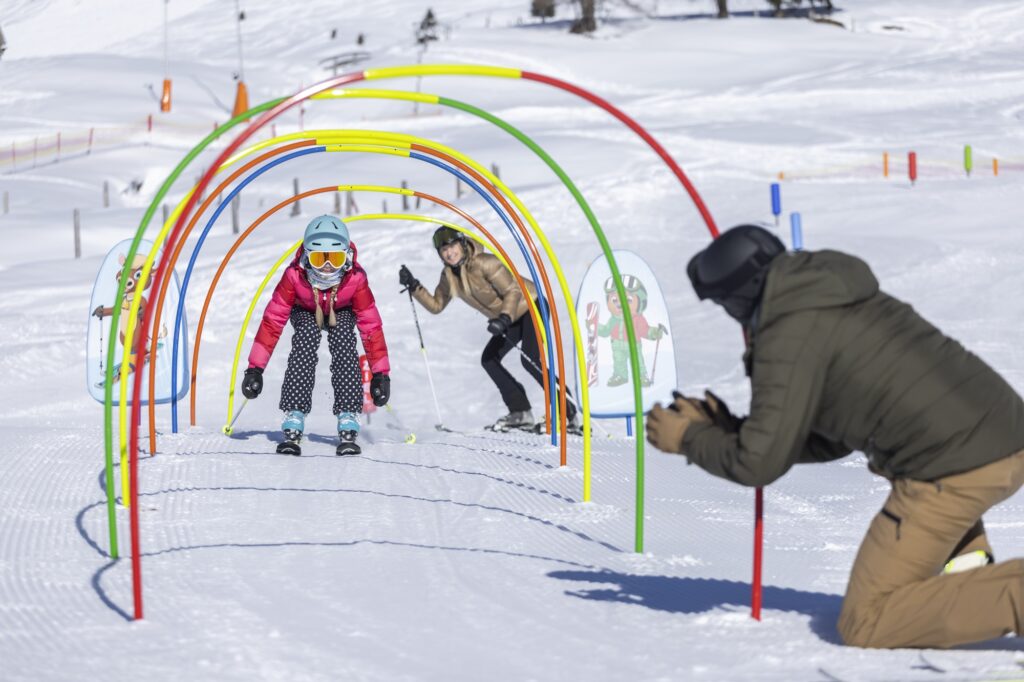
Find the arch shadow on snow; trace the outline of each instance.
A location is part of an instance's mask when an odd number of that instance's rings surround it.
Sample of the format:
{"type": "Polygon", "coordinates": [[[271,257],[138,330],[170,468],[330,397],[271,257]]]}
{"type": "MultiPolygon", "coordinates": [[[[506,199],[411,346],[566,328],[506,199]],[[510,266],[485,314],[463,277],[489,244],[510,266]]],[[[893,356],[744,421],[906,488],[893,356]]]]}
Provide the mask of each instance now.
{"type": "Polygon", "coordinates": [[[529,513],[492,505],[473,502],[463,502],[447,498],[435,498],[357,488],[325,488],[303,487],[238,485],[234,486],[181,486],[138,494],[140,498],[176,493],[199,492],[287,492],[362,495],[435,504],[441,504],[464,508],[478,509],[490,512],[497,512],[528,520],[573,536],[585,542],[596,544],[615,553],[622,553],[623,550],[603,540],[591,536],[581,531],[570,528],[562,523],[554,521],[529,513]]]}
{"type": "Polygon", "coordinates": [[[410,467],[456,474],[481,477],[532,492],[551,497],[563,502],[576,503],[575,499],[565,496],[560,493],[537,487],[521,482],[503,478],[494,474],[483,472],[469,471],[437,465],[388,459],[380,459],[364,455],[359,458],[363,460],[388,465],[410,467]]]}
{"type": "Polygon", "coordinates": [[[483,452],[517,460],[523,462],[527,462],[531,464],[535,464],[549,470],[557,468],[555,465],[522,454],[489,448],[473,447],[459,443],[443,442],[443,447],[467,450],[473,453],[483,452]]]}
{"type": "MultiPolygon", "coordinates": [[[[108,552],[101,547],[89,534],[85,527],[84,517],[92,510],[106,505],[106,501],[102,500],[81,509],[75,516],[75,525],[78,533],[90,547],[100,556],[109,560],[90,577],[90,585],[104,605],[127,621],[131,621],[132,617],[108,596],[102,582],[104,574],[119,563],[120,559],[113,559],[108,552]]],[[[103,473],[101,470],[101,482],[103,473]]]]}
{"type": "MultiPolygon", "coordinates": [[[[634,605],[671,613],[692,614],[701,613],[729,605],[748,606],[751,598],[751,584],[743,582],[715,579],[652,575],[637,575],[604,570],[591,571],[553,571],[548,576],[561,580],[608,584],[612,587],[566,591],[567,595],[590,600],[615,602],[634,605]]],[[[791,611],[810,616],[810,628],[822,640],[835,644],[842,644],[836,626],[843,598],[839,595],[768,586],[763,587],[763,608],[782,611],[791,611]]]]}

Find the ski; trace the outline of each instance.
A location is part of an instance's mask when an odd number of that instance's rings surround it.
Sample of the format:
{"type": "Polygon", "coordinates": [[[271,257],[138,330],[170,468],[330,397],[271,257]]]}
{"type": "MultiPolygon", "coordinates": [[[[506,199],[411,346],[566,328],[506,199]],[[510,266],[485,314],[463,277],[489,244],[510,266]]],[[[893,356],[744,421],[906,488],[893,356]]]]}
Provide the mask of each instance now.
{"type": "Polygon", "coordinates": [[[356,442],[340,442],[336,449],[336,455],[341,456],[356,455],[361,454],[361,448],[356,442]]]}
{"type": "Polygon", "coordinates": [[[340,442],[336,449],[336,455],[341,456],[356,455],[361,454],[361,448],[356,441],[359,432],[351,430],[339,431],[340,442]]]}
{"type": "Polygon", "coordinates": [[[277,445],[276,451],[278,454],[282,454],[296,456],[301,456],[301,448],[298,441],[287,440],[277,445]]]}

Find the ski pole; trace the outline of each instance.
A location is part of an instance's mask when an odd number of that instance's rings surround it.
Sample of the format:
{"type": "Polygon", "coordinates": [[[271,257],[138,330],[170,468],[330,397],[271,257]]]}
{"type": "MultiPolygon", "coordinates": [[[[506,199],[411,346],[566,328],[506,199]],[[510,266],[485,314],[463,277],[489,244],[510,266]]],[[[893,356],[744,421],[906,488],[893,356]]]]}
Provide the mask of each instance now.
{"type": "Polygon", "coordinates": [[[232,419],[230,423],[224,426],[222,430],[225,435],[230,436],[233,431],[233,427],[245,407],[249,401],[249,399],[245,398],[232,419]]]}
{"type": "Polygon", "coordinates": [[[413,299],[411,288],[407,287],[401,291],[408,293],[413,316],[426,369],[428,381],[432,395],[433,400],[438,421],[435,427],[440,430],[445,430],[439,407],[439,404],[430,369],[427,353],[423,339],[417,313],[413,299]]]}
{"type": "MultiPolygon", "coordinates": [[[[514,347],[521,355],[527,361],[539,372],[541,372],[541,370],[537,364],[521,347],[517,342],[514,347]]],[[[577,409],[578,413],[582,415],[582,408],[574,396],[567,392],[567,400],[573,404],[577,409]]],[[[597,426],[605,435],[611,438],[611,434],[598,423],[597,426]]],[[[593,417],[590,422],[593,423],[593,417]]]]}
{"type": "Polygon", "coordinates": [[[104,340],[104,326],[102,320],[102,315],[99,318],[99,348],[101,349],[99,353],[99,369],[101,376],[104,372],[103,363],[103,356],[104,354],[102,350],[105,347],[103,342],[104,340]]]}
{"type": "Polygon", "coordinates": [[[656,341],[654,359],[651,372],[649,378],[650,382],[653,384],[655,376],[660,345],[660,341],[662,337],[667,331],[663,324],[659,324],[658,328],[662,330],[662,334],[656,341]]]}

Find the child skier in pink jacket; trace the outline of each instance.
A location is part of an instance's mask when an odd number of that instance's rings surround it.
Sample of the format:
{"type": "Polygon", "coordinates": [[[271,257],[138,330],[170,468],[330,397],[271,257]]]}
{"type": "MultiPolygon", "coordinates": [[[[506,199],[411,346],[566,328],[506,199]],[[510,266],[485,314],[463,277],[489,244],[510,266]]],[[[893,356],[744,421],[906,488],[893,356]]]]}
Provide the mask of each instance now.
{"type": "Polygon", "coordinates": [[[310,412],[319,344],[326,327],[331,357],[331,375],[339,436],[338,455],[359,454],[360,448],[356,441],[360,426],[358,415],[362,412],[363,392],[355,335],[356,326],[372,370],[371,393],[374,403],[379,406],[386,404],[390,396],[389,359],[381,321],[364,269],[356,263],[356,251],[344,223],[334,216],[324,215],[311,221],[306,229],[302,246],[280,280],[266,309],[249,356],[249,364],[240,388],[247,399],[255,399],[262,390],[262,376],[286,323],[290,320],[294,331],[279,407],[285,414],[282,428],[286,439],[276,447],[278,453],[300,455],[305,416],[310,412]]]}

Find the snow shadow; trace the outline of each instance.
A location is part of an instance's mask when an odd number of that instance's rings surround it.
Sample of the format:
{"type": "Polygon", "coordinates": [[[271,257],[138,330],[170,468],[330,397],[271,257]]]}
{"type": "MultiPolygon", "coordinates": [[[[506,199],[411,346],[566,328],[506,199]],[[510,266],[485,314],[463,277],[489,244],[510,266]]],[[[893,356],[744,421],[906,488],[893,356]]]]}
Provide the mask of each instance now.
{"type": "Polygon", "coordinates": [[[466,450],[474,454],[485,453],[492,454],[532,464],[534,464],[549,470],[557,468],[555,465],[519,453],[502,450],[472,446],[457,443],[447,442],[437,443],[447,448],[466,450]]]}
{"type": "Polygon", "coordinates": [[[93,574],[90,582],[93,589],[103,604],[126,621],[132,622],[133,618],[128,613],[114,602],[107,594],[102,584],[102,580],[104,573],[118,564],[121,559],[112,559],[93,574]]]}
{"type": "Polygon", "coordinates": [[[356,496],[369,496],[393,500],[406,501],[436,505],[443,505],[498,513],[521,518],[572,536],[587,543],[593,543],[611,552],[622,553],[623,550],[610,543],[560,523],[529,513],[493,505],[465,502],[444,498],[433,498],[374,490],[353,488],[327,488],[272,486],[180,486],[149,492],[139,493],[139,497],[151,497],[172,494],[222,492],[325,494],[356,496]]]}
{"type": "Polygon", "coordinates": [[[525,483],[504,478],[500,476],[483,472],[471,471],[436,465],[370,457],[364,454],[359,458],[364,461],[368,461],[386,465],[407,467],[470,476],[481,477],[542,495],[549,496],[563,502],[576,503],[575,499],[563,495],[557,492],[533,486],[525,483]]]}
{"type": "MultiPolygon", "coordinates": [[[[231,437],[233,439],[247,441],[255,437],[264,437],[268,443],[275,444],[282,442],[283,438],[281,431],[257,430],[249,430],[239,431],[237,430],[232,432],[231,437]]],[[[337,444],[337,438],[335,438],[314,433],[306,433],[303,437],[303,441],[324,444],[337,444]]]]}
{"type": "MultiPolygon", "coordinates": [[[[100,600],[104,605],[127,621],[131,621],[132,617],[109,597],[102,583],[103,576],[109,570],[118,564],[120,560],[111,558],[110,554],[99,545],[97,541],[90,536],[85,526],[85,518],[88,513],[97,508],[105,507],[106,501],[102,500],[81,509],[75,516],[75,526],[78,533],[89,546],[93,550],[100,556],[109,560],[104,565],[94,572],[90,579],[90,585],[100,600]]],[[[101,470],[101,482],[103,473],[101,470]]]]}
{"type": "MultiPolygon", "coordinates": [[[[751,584],[743,582],[715,579],[651,575],[637,575],[600,570],[596,571],[555,571],[547,574],[555,579],[615,585],[613,587],[566,591],[567,595],[590,600],[619,602],[672,613],[693,614],[704,612],[729,605],[748,606],[751,598],[751,584]]],[[[839,595],[768,586],[763,587],[763,608],[768,609],[795,612],[810,616],[810,628],[821,639],[829,643],[842,644],[836,626],[843,598],[839,595]]]]}

